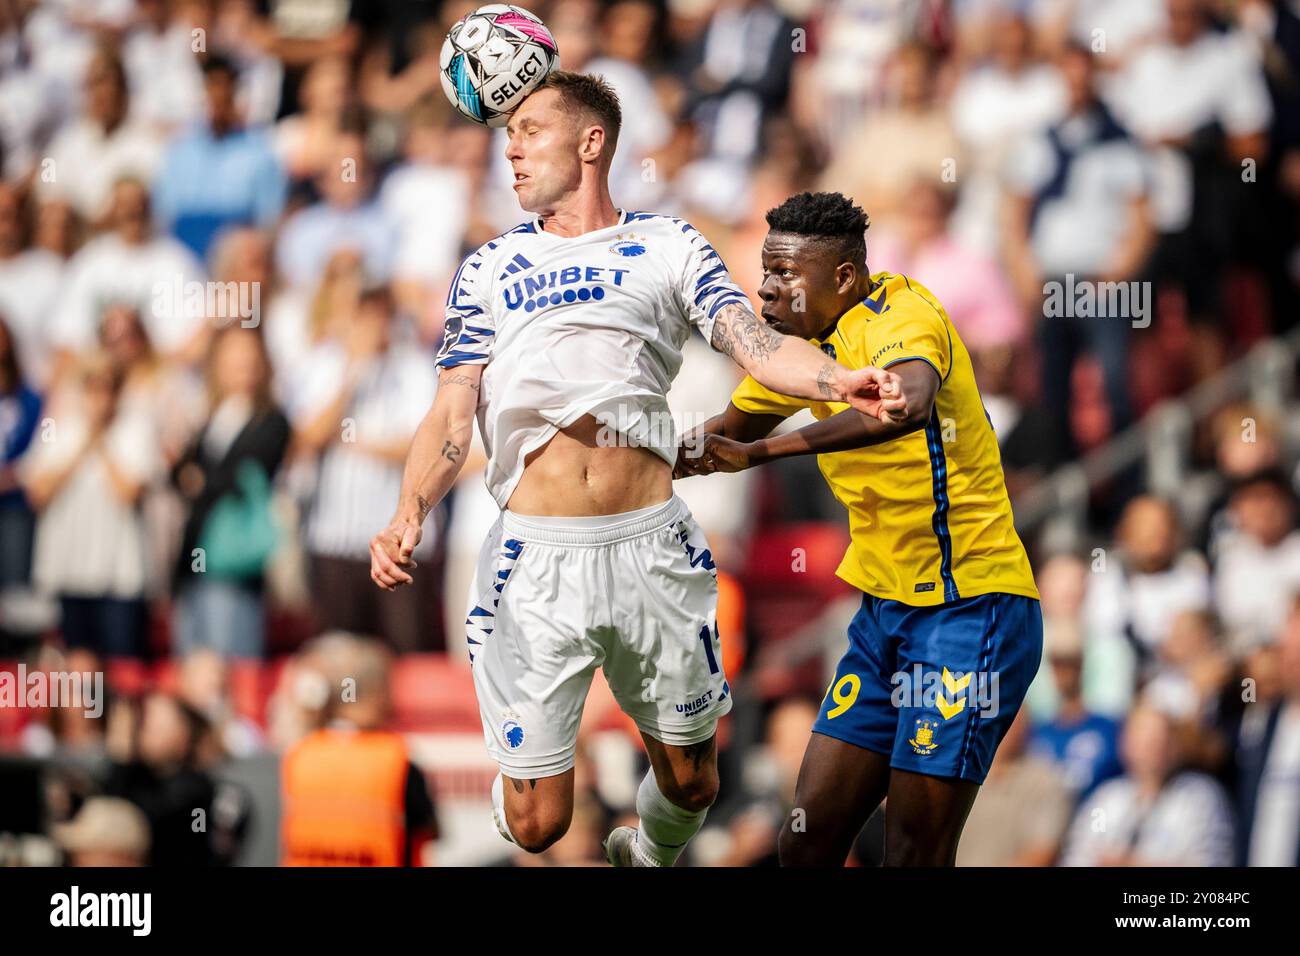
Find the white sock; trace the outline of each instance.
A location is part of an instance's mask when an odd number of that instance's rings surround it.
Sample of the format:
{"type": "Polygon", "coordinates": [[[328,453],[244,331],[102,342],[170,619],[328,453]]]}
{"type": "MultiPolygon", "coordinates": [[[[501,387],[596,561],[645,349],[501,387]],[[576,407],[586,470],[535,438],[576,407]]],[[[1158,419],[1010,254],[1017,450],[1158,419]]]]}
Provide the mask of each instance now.
{"type": "Polygon", "coordinates": [[[491,787],[492,812],[494,821],[499,832],[509,842],[517,846],[517,842],[509,830],[504,802],[504,788],[503,777],[499,772],[491,787]]]}
{"type": "Polygon", "coordinates": [[[640,851],[660,866],[673,867],[688,841],[700,830],[708,810],[688,811],[673,804],[661,793],[651,767],[640,785],[637,793],[636,806],[639,815],[638,844],[640,851]]]}

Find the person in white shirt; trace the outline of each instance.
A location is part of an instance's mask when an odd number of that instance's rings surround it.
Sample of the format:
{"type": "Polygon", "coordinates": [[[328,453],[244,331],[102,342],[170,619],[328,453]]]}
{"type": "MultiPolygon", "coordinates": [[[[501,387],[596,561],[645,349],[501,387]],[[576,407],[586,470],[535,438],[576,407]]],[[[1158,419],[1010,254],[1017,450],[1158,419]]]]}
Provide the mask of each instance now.
{"type": "Polygon", "coordinates": [[[21,465],[23,482],[38,519],[32,569],[33,583],[42,591],[60,599],[62,636],[69,647],[85,647],[104,657],[140,657],[146,652],[147,605],[144,599],[146,562],[144,522],[138,506],[146,487],[160,475],[161,461],[151,420],[118,406],[122,379],[106,355],[97,352],[85,358],[77,373],[77,386],[50,415],[54,427],[37,438],[21,465]]]}
{"type": "Polygon", "coordinates": [[[56,254],[27,244],[22,203],[16,190],[0,183],[0,314],[8,321],[28,383],[39,391],[46,385],[52,359],[52,348],[48,324],[60,286],[65,262],[56,254]]]}
{"type": "Polygon", "coordinates": [[[1300,592],[1300,530],[1296,529],[1296,504],[1294,492],[1284,475],[1274,470],[1240,479],[1229,500],[1230,528],[1219,534],[1213,559],[1213,594],[1231,646],[1238,654],[1256,645],[1275,641],[1283,626],[1294,595],[1300,592]]]}
{"type": "Polygon", "coordinates": [[[149,182],[161,162],[164,142],[161,136],[148,126],[130,118],[125,70],[117,54],[101,49],[91,61],[85,75],[85,114],[69,123],[54,137],[39,165],[35,179],[39,196],[66,198],[84,219],[93,224],[101,223],[109,212],[113,186],[122,177],[131,176],[149,182]]]}
{"type": "Polygon", "coordinates": [[[1061,863],[1066,866],[1231,866],[1234,858],[1234,824],[1226,794],[1216,780],[1202,773],[1179,770],[1180,756],[1175,728],[1170,718],[1150,706],[1139,705],[1128,718],[1121,744],[1127,774],[1101,785],[1079,806],[1068,833],[1061,863]]]}
{"type": "Polygon", "coordinates": [[[315,483],[304,521],[303,544],[308,556],[314,608],[321,628],[380,636],[397,652],[443,650],[439,580],[433,558],[441,552],[440,534],[425,535],[412,556],[428,569],[417,572],[416,586],[393,593],[380,592],[367,582],[370,536],[384,521],[401,487],[403,463],[413,435],[437,390],[429,355],[400,338],[393,326],[393,300],[387,287],[377,286],[364,291],[342,339],[328,338],[308,351],[294,405],[289,409],[299,448],[317,455],[315,483]]]}
{"type": "Polygon", "coordinates": [[[872,367],[851,372],[802,339],[780,334],[757,318],[705,237],[682,220],[621,210],[611,200],[607,178],[622,118],[616,95],[600,78],[558,70],[546,76],[510,118],[508,154],[521,207],[537,215],[468,256],[452,282],[436,398],[412,442],[395,517],[371,542],[371,577],[383,589],[406,585],[424,520],[455,482],[470,445],[475,413],[489,458],[485,479],[503,513],[485,541],[466,625],[486,744],[502,770],[493,787],[494,821],[505,839],[539,853],[565,834],[573,814],[576,735],[592,673],[601,664],[613,694],[641,731],[652,765],[637,795],[640,829],[618,828],[607,842],[607,855],[616,865],[671,866],[700,826],[717,793],[715,725],[731,706],[716,630],[717,586],[707,542],[670,485],[678,443],[665,397],[692,326],[768,387],[788,394],[847,402],[871,417],[889,421],[907,413],[898,376],[872,367]]]}
{"type": "Polygon", "coordinates": [[[1116,548],[1103,565],[1096,565],[1089,579],[1085,608],[1086,625],[1093,636],[1128,641],[1148,677],[1156,664],[1156,657],[1178,612],[1207,609],[1210,605],[1210,579],[1207,564],[1198,552],[1181,549],[1179,521],[1171,503],[1147,494],[1132,500],[1123,511],[1116,533],[1116,548]]]}
{"type": "Polygon", "coordinates": [[[170,237],[153,235],[150,228],[148,194],[142,182],[127,178],[114,185],[111,217],[113,230],[89,242],[69,260],[62,291],[51,321],[51,334],[59,363],[94,346],[105,308],[123,304],[137,310],[145,322],[151,343],[164,358],[195,365],[206,341],[202,311],[195,308],[187,293],[188,284],[206,279],[202,264],[181,244],[170,237]]]}

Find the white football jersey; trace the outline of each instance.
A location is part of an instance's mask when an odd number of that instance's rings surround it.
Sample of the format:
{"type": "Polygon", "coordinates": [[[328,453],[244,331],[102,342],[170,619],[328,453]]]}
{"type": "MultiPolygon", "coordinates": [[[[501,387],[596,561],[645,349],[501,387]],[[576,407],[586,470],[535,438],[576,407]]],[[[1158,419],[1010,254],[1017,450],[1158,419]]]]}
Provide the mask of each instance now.
{"type": "Polygon", "coordinates": [[[489,460],[485,477],[490,492],[503,510],[522,473],[525,456],[545,443],[559,430],[588,414],[609,427],[605,435],[621,444],[651,448],[672,464],[678,442],[665,396],[682,363],[682,349],[694,324],[709,341],[716,312],[725,304],[746,301],[715,250],[694,227],[680,219],[640,212],[621,212],[617,224],[570,238],[549,234],[536,218],[490,241],[466,258],[454,276],[448,298],[446,326],[437,366],[484,365],[477,418],[489,460]]]}

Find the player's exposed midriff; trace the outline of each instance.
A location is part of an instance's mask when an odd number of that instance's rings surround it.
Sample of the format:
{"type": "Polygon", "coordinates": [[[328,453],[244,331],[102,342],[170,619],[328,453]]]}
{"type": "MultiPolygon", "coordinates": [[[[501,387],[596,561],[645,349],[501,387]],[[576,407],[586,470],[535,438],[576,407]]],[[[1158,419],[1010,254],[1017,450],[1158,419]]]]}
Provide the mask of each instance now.
{"type": "Polygon", "coordinates": [[[509,510],[518,514],[542,516],[586,516],[616,514],[648,507],[667,500],[672,494],[671,468],[659,455],[647,448],[603,445],[597,439],[603,428],[592,416],[584,416],[572,425],[559,431],[547,444],[527,456],[523,473],[508,502],[509,510]]]}

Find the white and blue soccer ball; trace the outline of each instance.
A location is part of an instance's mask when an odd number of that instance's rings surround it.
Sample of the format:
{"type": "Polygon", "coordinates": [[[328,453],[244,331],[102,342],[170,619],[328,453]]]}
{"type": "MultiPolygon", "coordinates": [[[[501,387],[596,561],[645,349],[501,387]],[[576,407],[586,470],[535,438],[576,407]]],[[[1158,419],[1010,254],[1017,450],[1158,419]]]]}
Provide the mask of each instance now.
{"type": "Polygon", "coordinates": [[[538,17],[522,7],[499,3],[482,6],[464,17],[452,27],[442,46],[440,58],[442,87],[447,97],[460,113],[473,121],[492,127],[506,126],[510,115],[547,74],[559,67],[559,51],[551,32],[538,17]]]}

